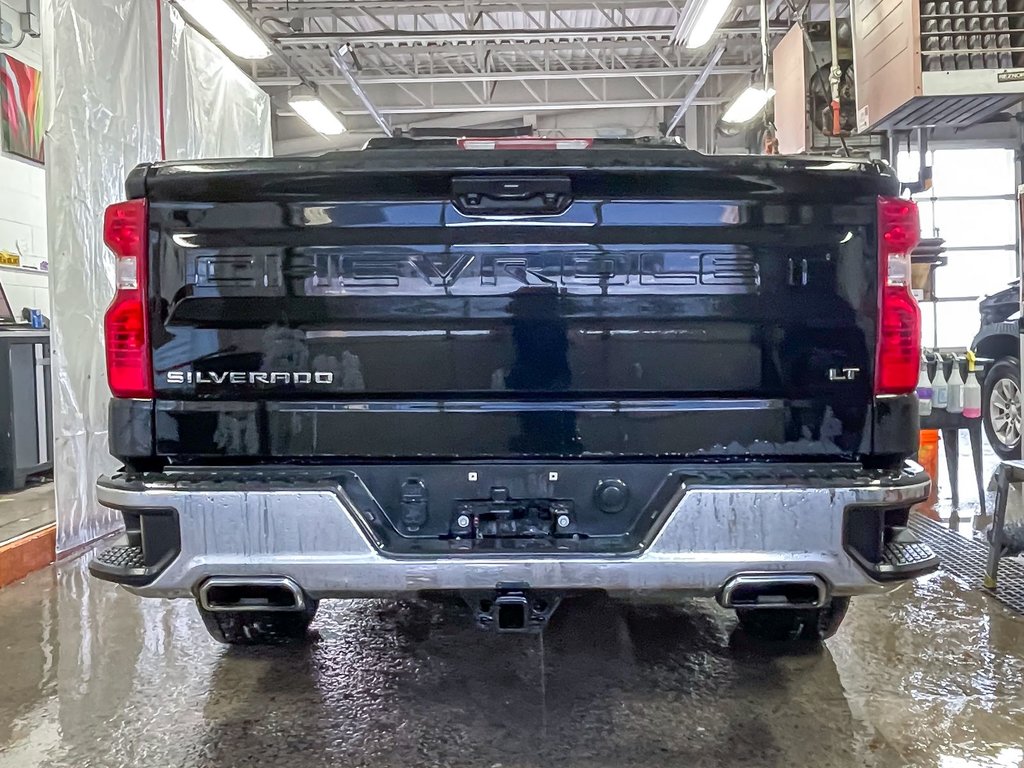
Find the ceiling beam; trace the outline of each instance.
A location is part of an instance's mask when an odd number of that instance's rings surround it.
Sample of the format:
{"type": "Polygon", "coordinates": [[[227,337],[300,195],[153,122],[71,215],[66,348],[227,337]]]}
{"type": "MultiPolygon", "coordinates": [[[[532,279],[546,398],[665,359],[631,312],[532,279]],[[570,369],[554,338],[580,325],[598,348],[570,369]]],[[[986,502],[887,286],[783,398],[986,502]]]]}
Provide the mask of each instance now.
{"type": "Polygon", "coordinates": [[[342,44],[390,46],[486,42],[490,41],[522,43],[533,43],[554,40],[608,40],[650,38],[669,38],[674,28],[670,26],[612,27],[504,30],[500,29],[481,29],[432,31],[390,30],[357,33],[351,32],[325,33],[300,33],[277,35],[274,39],[283,47],[342,44]]]}
{"type": "MultiPolygon", "coordinates": [[[[392,14],[411,15],[433,13],[443,13],[445,8],[460,13],[466,13],[467,0],[344,0],[320,0],[316,2],[287,3],[282,0],[246,0],[245,5],[261,16],[282,18],[286,19],[337,16],[366,16],[365,10],[378,10],[392,14]]],[[[525,7],[534,7],[545,11],[594,10],[603,0],[498,0],[494,2],[471,2],[467,3],[471,13],[481,12],[486,13],[516,12],[525,7]]],[[[680,3],[664,0],[615,0],[615,10],[648,9],[657,10],[676,9],[680,3]]]]}
{"type": "MultiPolygon", "coordinates": [[[[561,70],[548,71],[544,70],[508,71],[475,73],[404,75],[398,74],[368,75],[365,70],[359,74],[359,80],[363,85],[428,84],[471,82],[517,82],[525,80],[562,80],[671,77],[698,76],[705,72],[705,67],[697,66],[682,67],[659,67],[616,69],[561,70]]],[[[257,84],[263,87],[288,87],[300,85],[299,78],[288,76],[265,76],[257,79],[257,84]]],[[[741,65],[723,65],[716,68],[714,74],[718,75],[749,74],[758,68],[755,64],[741,65]]],[[[342,76],[317,78],[319,84],[345,84],[346,80],[342,76]]]]}
{"type": "MultiPolygon", "coordinates": [[[[418,46],[436,44],[470,44],[480,42],[494,42],[524,44],[541,43],[551,41],[622,41],[652,39],[670,39],[674,33],[675,26],[639,26],[576,28],[571,27],[540,29],[457,29],[433,31],[399,30],[394,29],[362,32],[302,33],[283,34],[274,36],[276,43],[284,48],[339,45],[345,43],[355,46],[418,46]]],[[[716,34],[727,35],[759,34],[758,22],[754,21],[738,21],[721,25],[716,34]]],[[[786,33],[790,25],[774,24],[768,30],[773,33],[786,33]]]]}
{"type": "MultiPolygon", "coordinates": [[[[512,112],[531,113],[557,111],[663,107],[676,106],[678,102],[674,99],[650,99],[594,101],[509,103],[473,103],[421,105],[376,106],[380,113],[392,115],[443,114],[456,113],[493,113],[512,112]]],[[[693,105],[709,106],[723,103],[724,98],[712,97],[705,97],[694,99],[693,105]]],[[[369,115],[369,110],[347,107],[340,110],[343,115],[369,115]]],[[[292,110],[282,109],[276,113],[285,117],[296,115],[292,110]]]]}

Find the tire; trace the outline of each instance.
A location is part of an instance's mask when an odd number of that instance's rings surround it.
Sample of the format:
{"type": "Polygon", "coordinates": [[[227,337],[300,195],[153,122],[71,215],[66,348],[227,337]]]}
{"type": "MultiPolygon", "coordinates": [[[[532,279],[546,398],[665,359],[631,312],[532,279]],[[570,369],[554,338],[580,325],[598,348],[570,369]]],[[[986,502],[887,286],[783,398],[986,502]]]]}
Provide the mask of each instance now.
{"type": "Polygon", "coordinates": [[[801,640],[820,641],[831,637],[836,634],[848,610],[850,597],[835,597],[825,606],[819,609],[737,609],[737,617],[744,632],[754,639],[778,642],[801,640]]]}
{"type": "Polygon", "coordinates": [[[982,415],[985,431],[990,444],[1001,459],[1021,459],[1020,361],[1015,357],[1004,357],[995,362],[985,376],[982,394],[982,415]]]}
{"type": "Polygon", "coordinates": [[[210,635],[219,642],[230,645],[276,645],[295,642],[305,638],[318,608],[318,601],[307,599],[306,608],[302,611],[245,611],[211,612],[197,606],[205,626],[210,635]]]}

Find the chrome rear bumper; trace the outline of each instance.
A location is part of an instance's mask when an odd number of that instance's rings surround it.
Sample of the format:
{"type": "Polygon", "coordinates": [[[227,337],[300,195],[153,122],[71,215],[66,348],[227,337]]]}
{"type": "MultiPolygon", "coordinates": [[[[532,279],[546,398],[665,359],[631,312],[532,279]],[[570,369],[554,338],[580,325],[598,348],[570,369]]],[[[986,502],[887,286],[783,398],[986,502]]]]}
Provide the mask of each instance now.
{"type": "Polygon", "coordinates": [[[741,573],[810,574],[823,580],[830,596],[884,591],[896,581],[934,569],[932,561],[883,580],[850,552],[846,534],[848,508],[905,509],[928,495],[928,478],[917,465],[910,463],[894,481],[795,488],[791,482],[680,487],[658,530],[638,553],[612,555],[578,554],[464,554],[398,557],[382,552],[360,523],[359,514],[341,488],[302,489],[265,487],[220,489],[154,480],[141,483],[103,477],[98,486],[99,502],[144,519],[151,514],[175,520],[180,537],[176,551],[148,578],[119,578],[117,568],[104,566],[103,554],[92,565],[95,576],[122,583],[142,597],[191,597],[211,577],[279,577],[291,580],[312,598],[402,595],[430,591],[493,590],[497,584],[519,583],[534,589],[568,591],[597,589],[616,594],[656,594],[719,595],[726,584],[741,573]]]}

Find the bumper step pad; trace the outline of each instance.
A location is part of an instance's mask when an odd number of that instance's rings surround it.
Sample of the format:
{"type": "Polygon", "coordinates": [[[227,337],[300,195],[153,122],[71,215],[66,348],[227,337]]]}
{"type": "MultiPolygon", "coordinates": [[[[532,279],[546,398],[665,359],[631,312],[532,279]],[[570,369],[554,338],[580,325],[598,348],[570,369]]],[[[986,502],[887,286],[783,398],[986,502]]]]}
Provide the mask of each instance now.
{"type": "Polygon", "coordinates": [[[938,569],[940,561],[934,550],[920,539],[910,527],[894,526],[885,530],[885,540],[881,545],[880,552],[876,557],[868,559],[859,551],[853,548],[847,550],[875,579],[882,581],[905,580],[928,574],[938,569]]]}
{"type": "Polygon", "coordinates": [[[97,556],[96,561],[111,568],[126,570],[141,569],[145,567],[143,551],[141,547],[126,545],[117,545],[103,551],[97,556]]]}
{"type": "Polygon", "coordinates": [[[118,544],[99,552],[89,565],[90,573],[97,578],[131,586],[145,585],[159,572],[163,564],[152,566],[146,564],[143,547],[124,544],[118,544]]]}
{"type": "Polygon", "coordinates": [[[933,570],[939,566],[939,559],[935,552],[927,545],[921,542],[915,533],[908,528],[897,529],[891,540],[886,543],[883,553],[883,562],[878,566],[887,573],[895,575],[907,572],[917,572],[933,570]]]}

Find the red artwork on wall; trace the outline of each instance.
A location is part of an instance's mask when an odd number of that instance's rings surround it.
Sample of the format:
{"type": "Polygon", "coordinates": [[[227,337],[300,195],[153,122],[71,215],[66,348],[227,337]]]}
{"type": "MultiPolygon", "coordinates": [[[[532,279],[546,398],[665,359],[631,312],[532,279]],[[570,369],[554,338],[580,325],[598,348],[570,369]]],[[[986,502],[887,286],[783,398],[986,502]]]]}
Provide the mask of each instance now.
{"type": "Polygon", "coordinates": [[[8,55],[0,55],[0,135],[3,151],[42,164],[44,160],[43,136],[44,130],[44,121],[42,97],[42,76],[40,71],[8,55]]]}

